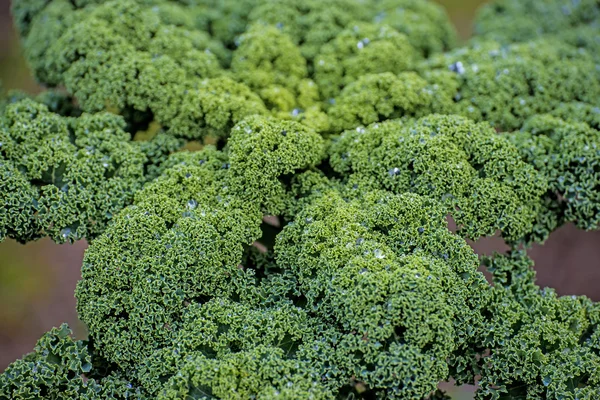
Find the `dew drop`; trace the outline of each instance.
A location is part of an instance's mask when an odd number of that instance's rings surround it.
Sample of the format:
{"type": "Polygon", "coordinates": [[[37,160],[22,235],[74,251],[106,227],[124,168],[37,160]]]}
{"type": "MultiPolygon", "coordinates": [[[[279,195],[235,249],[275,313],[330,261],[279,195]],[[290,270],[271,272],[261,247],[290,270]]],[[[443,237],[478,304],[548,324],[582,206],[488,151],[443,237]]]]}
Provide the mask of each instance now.
{"type": "Polygon", "coordinates": [[[450,71],[458,73],[459,75],[463,75],[465,73],[465,69],[463,63],[460,61],[454,63],[449,66],[450,71]]]}
{"type": "Polygon", "coordinates": [[[196,208],[198,203],[197,202],[196,200],[192,199],[187,202],[187,207],[192,210],[196,208]]]}
{"type": "Polygon", "coordinates": [[[396,167],[395,167],[388,170],[388,174],[393,177],[394,176],[398,175],[400,171],[400,169],[396,167]]]}

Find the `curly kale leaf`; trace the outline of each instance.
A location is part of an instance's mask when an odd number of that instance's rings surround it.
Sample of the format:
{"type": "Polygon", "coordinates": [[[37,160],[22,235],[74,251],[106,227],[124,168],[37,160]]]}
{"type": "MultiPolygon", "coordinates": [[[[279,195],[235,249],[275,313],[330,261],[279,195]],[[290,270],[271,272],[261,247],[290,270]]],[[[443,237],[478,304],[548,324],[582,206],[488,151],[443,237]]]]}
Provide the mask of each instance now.
{"type": "Polygon", "coordinates": [[[557,34],[561,36],[581,26],[597,24],[600,19],[600,6],[596,0],[563,1],[559,0],[538,1],[532,0],[497,0],[483,6],[479,11],[475,23],[475,35],[499,41],[503,43],[522,42],[546,35],[557,34]]]}
{"type": "Polygon", "coordinates": [[[496,255],[484,258],[484,264],[492,274],[494,285],[487,306],[487,326],[481,333],[480,342],[490,350],[488,356],[482,358],[481,380],[477,394],[478,399],[531,398],[542,399],[571,398],[594,399],[600,394],[600,383],[595,372],[600,365],[600,356],[592,338],[598,331],[598,307],[585,297],[569,296],[560,297],[551,289],[540,290],[534,283],[535,275],[532,269],[533,263],[523,251],[513,251],[505,255],[496,255]]]}
{"type": "Polygon", "coordinates": [[[388,121],[346,132],[332,145],[330,163],[336,171],[347,176],[354,182],[363,180],[396,193],[412,192],[433,198],[445,204],[447,210],[456,220],[462,234],[473,239],[492,235],[499,229],[507,240],[518,241],[531,231],[534,219],[541,205],[541,198],[548,186],[544,176],[522,160],[518,151],[507,139],[500,136],[487,124],[474,122],[464,117],[432,115],[414,122],[402,120],[388,121]]]}
{"type": "Polygon", "coordinates": [[[82,238],[92,239],[101,233],[114,215],[132,201],[133,195],[144,182],[144,169],[147,159],[139,147],[130,141],[130,135],[123,131],[124,122],[121,117],[106,113],[92,115],[85,114],[77,118],[63,117],[49,111],[47,106],[27,99],[8,105],[0,121],[0,161],[4,166],[0,194],[4,199],[1,213],[0,237],[7,236],[24,242],[47,236],[58,242],[72,241],[82,238]]]}
{"type": "Polygon", "coordinates": [[[483,276],[476,271],[476,259],[467,244],[447,230],[443,207],[435,201],[412,194],[396,195],[391,193],[374,191],[352,201],[333,191],[329,191],[304,208],[278,235],[275,248],[275,258],[279,267],[292,272],[296,277],[298,289],[305,299],[307,309],[326,325],[315,344],[300,346],[299,357],[308,359],[322,371],[326,384],[336,390],[344,390],[352,381],[365,387],[372,393],[388,398],[421,399],[434,391],[438,382],[449,377],[446,360],[466,336],[467,327],[473,324],[471,307],[476,308],[477,291],[485,284],[483,276]]]}
{"type": "Polygon", "coordinates": [[[405,35],[386,25],[380,25],[364,23],[352,24],[342,31],[332,40],[323,46],[315,60],[314,71],[315,80],[318,85],[324,98],[328,99],[336,97],[343,88],[363,75],[387,72],[399,73],[413,68],[417,59],[417,55],[405,35]]]}
{"type": "Polygon", "coordinates": [[[376,122],[403,117],[423,116],[433,113],[452,113],[455,105],[452,97],[456,88],[451,81],[441,86],[435,81],[430,82],[413,72],[404,72],[397,75],[390,72],[363,75],[343,89],[329,110],[332,133],[336,133],[362,125],[368,125],[376,122]]]}
{"type": "MultiPolygon", "coordinates": [[[[566,121],[549,115],[539,115],[527,120],[521,131],[513,133],[509,136],[519,149],[524,160],[533,165],[546,176],[549,182],[549,190],[546,195],[547,209],[556,215],[558,225],[571,221],[581,228],[588,230],[596,229],[600,223],[600,209],[596,206],[600,200],[597,188],[600,183],[598,176],[600,149],[599,150],[600,132],[581,122],[566,121]]],[[[549,229],[547,235],[553,230],[549,229]]]]}
{"type": "Polygon", "coordinates": [[[142,393],[129,382],[116,375],[110,375],[99,380],[85,379],[85,374],[92,372],[92,357],[85,342],[73,340],[70,336],[72,332],[67,325],[63,324],[60,328],[55,328],[43,335],[36,345],[33,352],[11,364],[0,376],[0,399],[4,400],[23,399],[40,399],[64,400],[76,398],[80,399],[99,400],[108,398],[117,399],[143,399],[142,393]]]}
{"type": "Polygon", "coordinates": [[[402,33],[406,34],[411,45],[421,53],[425,58],[433,54],[447,51],[455,47],[458,41],[458,35],[444,8],[432,1],[424,0],[381,0],[375,2],[376,14],[374,20],[378,23],[387,24],[402,33]]]}
{"type": "Polygon", "coordinates": [[[110,107],[120,110],[133,109],[149,113],[173,134],[189,138],[201,138],[210,134],[224,135],[237,122],[247,115],[266,112],[260,99],[244,85],[224,77],[219,61],[210,49],[220,47],[211,42],[203,31],[177,24],[177,19],[161,18],[161,7],[131,1],[108,1],[75,9],[71,3],[59,0],[51,2],[33,18],[31,30],[25,36],[26,55],[40,80],[51,85],[64,84],[69,91],[75,95],[84,111],[100,111],[110,107]],[[51,41],[45,44],[41,39],[49,29],[51,41]]]}
{"type": "Polygon", "coordinates": [[[503,46],[499,43],[491,41],[476,42],[467,47],[455,50],[449,53],[432,57],[423,64],[423,71],[431,70],[452,71],[458,80],[458,90],[452,95],[457,104],[457,113],[478,121],[486,121],[500,130],[508,130],[519,129],[527,118],[537,114],[550,112],[563,103],[574,102],[582,102],[597,106],[600,95],[599,73],[593,56],[561,41],[550,39],[539,40],[503,46]]]}

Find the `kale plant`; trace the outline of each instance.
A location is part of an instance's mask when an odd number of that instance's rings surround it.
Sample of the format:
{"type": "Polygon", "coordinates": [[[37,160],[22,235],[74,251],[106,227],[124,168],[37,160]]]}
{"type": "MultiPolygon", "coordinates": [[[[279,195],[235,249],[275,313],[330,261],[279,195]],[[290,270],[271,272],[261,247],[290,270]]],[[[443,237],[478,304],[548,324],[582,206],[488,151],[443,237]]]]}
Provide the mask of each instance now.
{"type": "Polygon", "coordinates": [[[481,8],[472,40],[461,47],[443,8],[424,0],[13,0],[12,12],[31,70],[47,90],[36,97],[18,92],[2,93],[0,104],[0,236],[24,243],[48,236],[57,243],[88,240],[76,293],[78,313],[90,332],[87,340],[75,340],[66,324],[43,335],[33,352],[10,365],[0,377],[0,399],[449,399],[437,386],[443,381],[477,385],[476,399],[600,399],[600,306],[584,296],[560,296],[551,288],[538,288],[528,249],[568,222],[586,230],[600,229],[600,3],[595,0],[499,0],[481,8]],[[507,253],[479,258],[466,241],[500,234],[511,248],[507,253]],[[457,222],[457,231],[449,230],[448,217],[457,222]]]}

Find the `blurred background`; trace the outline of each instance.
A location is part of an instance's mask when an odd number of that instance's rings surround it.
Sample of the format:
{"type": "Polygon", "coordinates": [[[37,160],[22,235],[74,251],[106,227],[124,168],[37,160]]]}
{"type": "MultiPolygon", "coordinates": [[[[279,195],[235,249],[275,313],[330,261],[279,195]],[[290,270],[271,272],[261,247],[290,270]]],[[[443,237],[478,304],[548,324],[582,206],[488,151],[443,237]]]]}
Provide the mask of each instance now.
{"type": "MultiPolygon", "coordinates": [[[[85,326],[78,321],[75,309],[74,288],[80,277],[81,262],[87,243],[82,241],[72,245],[57,245],[47,239],[23,245],[10,240],[0,243],[0,371],[4,371],[8,364],[33,349],[36,342],[43,333],[65,321],[69,324],[78,338],[86,338],[85,326]]],[[[536,246],[530,253],[536,262],[539,285],[556,288],[559,293],[565,295],[586,295],[595,300],[600,300],[600,232],[582,232],[569,225],[555,232],[544,246],[536,246]]],[[[19,44],[12,26],[9,0],[0,0],[0,79],[6,89],[19,89],[32,93],[42,90],[31,77],[26,63],[21,55],[19,44]]],[[[471,30],[471,23],[477,9],[485,0],[438,0],[447,10],[463,39],[469,38],[471,30]]],[[[505,249],[501,239],[490,238],[472,244],[479,255],[505,249]]],[[[468,399],[473,389],[463,388],[456,398],[468,399]]]]}

